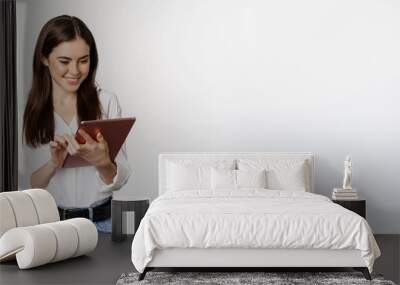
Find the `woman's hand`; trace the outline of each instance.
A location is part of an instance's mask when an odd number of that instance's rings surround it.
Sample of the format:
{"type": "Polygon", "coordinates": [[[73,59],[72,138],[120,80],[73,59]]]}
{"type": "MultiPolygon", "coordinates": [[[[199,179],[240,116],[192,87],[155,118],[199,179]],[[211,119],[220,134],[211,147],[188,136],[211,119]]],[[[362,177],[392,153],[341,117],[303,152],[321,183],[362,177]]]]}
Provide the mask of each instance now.
{"type": "Polygon", "coordinates": [[[32,173],[31,178],[31,188],[41,188],[46,189],[51,179],[56,172],[58,168],[61,168],[68,153],[67,148],[67,142],[64,137],[55,135],[54,140],[49,142],[51,156],[50,160],[45,164],[34,172],[32,173]]]}
{"type": "Polygon", "coordinates": [[[94,166],[95,166],[101,178],[105,184],[111,184],[113,180],[117,173],[117,168],[115,164],[111,161],[109,154],[109,150],[108,145],[106,141],[100,132],[98,132],[96,137],[97,141],[92,139],[91,136],[84,131],[79,129],[79,134],[86,140],[85,144],[79,144],[73,135],[64,135],[64,137],[68,142],[68,152],[72,155],[78,155],[87,161],[94,166]]]}
{"type": "Polygon", "coordinates": [[[51,155],[50,164],[54,169],[61,168],[66,157],[68,153],[67,148],[68,143],[64,137],[55,135],[54,140],[49,142],[51,155]]]}
{"type": "Polygon", "coordinates": [[[83,130],[79,129],[79,134],[86,140],[85,144],[79,144],[73,135],[67,134],[63,136],[68,143],[67,149],[70,155],[78,155],[96,167],[103,167],[113,163],[110,160],[108,144],[99,131],[97,134],[96,141],[88,134],[83,130]]]}

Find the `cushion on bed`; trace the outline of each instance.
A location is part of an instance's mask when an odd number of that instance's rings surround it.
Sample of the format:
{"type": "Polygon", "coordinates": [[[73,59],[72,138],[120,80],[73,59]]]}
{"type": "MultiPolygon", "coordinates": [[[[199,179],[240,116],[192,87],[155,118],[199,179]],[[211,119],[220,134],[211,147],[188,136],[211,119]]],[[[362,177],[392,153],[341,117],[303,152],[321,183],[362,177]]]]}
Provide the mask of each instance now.
{"type": "Polygon", "coordinates": [[[305,191],[310,192],[310,184],[307,178],[309,175],[308,171],[310,171],[308,165],[308,160],[278,159],[274,160],[252,159],[239,159],[237,162],[239,170],[260,170],[267,169],[267,189],[280,190],[305,191]]]}
{"type": "Polygon", "coordinates": [[[211,189],[211,169],[213,168],[219,170],[225,169],[229,169],[233,170],[235,166],[235,160],[204,160],[198,159],[194,160],[188,159],[183,159],[181,160],[175,160],[167,162],[167,191],[182,191],[190,189],[211,189]]]}
{"type": "Polygon", "coordinates": [[[211,189],[215,190],[226,189],[236,190],[244,188],[267,188],[267,183],[266,170],[237,170],[223,169],[219,169],[211,168],[211,189]]]}
{"type": "Polygon", "coordinates": [[[188,189],[210,189],[210,166],[186,166],[173,163],[170,163],[169,167],[168,186],[168,190],[176,191],[180,191],[188,189]]]}
{"type": "Polygon", "coordinates": [[[211,189],[215,190],[222,189],[236,189],[237,185],[236,170],[226,169],[218,169],[212,168],[211,171],[211,189]]]}
{"type": "Polygon", "coordinates": [[[267,188],[267,173],[265,169],[261,169],[263,170],[236,170],[237,180],[237,187],[238,189],[243,188],[267,188]]]}

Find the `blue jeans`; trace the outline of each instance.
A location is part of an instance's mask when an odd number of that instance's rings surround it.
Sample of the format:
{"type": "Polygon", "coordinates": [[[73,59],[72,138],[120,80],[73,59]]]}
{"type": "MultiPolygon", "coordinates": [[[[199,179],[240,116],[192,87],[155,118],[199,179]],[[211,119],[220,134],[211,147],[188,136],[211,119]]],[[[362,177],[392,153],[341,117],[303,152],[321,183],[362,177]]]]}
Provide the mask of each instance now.
{"type": "Polygon", "coordinates": [[[111,218],[108,219],[96,222],[95,223],[96,227],[99,232],[107,233],[111,233],[111,228],[112,230],[111,223],[111,218]]]}

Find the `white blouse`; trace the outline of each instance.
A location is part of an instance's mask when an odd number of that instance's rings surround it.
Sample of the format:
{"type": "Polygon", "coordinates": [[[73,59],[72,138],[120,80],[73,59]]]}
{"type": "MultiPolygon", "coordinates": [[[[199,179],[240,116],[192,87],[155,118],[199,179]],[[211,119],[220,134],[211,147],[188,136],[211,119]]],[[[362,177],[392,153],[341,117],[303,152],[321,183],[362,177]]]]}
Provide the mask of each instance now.
{"type": "MultiPolygon", "coordinates": [[[[125,143],[115,158],[117,169],[117,173],[112,183],[108,185],[103,182],[94,166],[71,168],[62,168],[58,169],[50,181],[47,189],[53,196],[58,206],[66,208],[83,207],[92,207],[99,204],[112,195],[112,191],[120,189],[127,181],[131,173],[130,166],[127,159],[125,143]]],[[[44,144],[36,148],[28,147],[28,152],[27,159],[29,171],[29,176],[49,161],[51,157],[49,144],[44,144]]],[[[99,90],[99,98],[102,109],[102,119],[109,119],[121,117],[121,108],[115,95],[101,90],[99,90]]],[[[55,129],[55,134],[59,135],[63,135],[67,133],[75,134],[78,128],[78,121],[77,116],[68,124],[54,111],[55,129]]]]}

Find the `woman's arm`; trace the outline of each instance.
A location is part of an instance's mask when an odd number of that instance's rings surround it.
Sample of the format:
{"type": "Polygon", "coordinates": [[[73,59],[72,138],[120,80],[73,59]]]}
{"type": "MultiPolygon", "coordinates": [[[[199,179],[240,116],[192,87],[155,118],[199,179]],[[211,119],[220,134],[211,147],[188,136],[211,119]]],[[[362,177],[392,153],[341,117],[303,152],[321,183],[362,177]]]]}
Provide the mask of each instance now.
{"type": "Polygon", "coordinates": [[[50,160],[47,163],[33,173],[32,172],[31,179],[31,187],[34,188],[46,188],[48,185],[51,179],[54,175],[56,173],[56,169],[57,169],[50,160]]]}
{"type": "MultiPolygon", "coordinates": [[[[115,158],[113,162],[116,166],[117,172],[111,184],[103,183],[102,188],[98,191],[106,193],[107,192],[119,190],[128,180],[130,176],[132,171],[129,164],[127,156],[125,142],[121,148],[119,152],[115,158]]],[[[118,99],[114,94],[109,94],[103,90],[100,94],[100,98],[103,106],[106,106],[105,109],[108,113],[104,114],[107,119],[121,118],[122,112],[118,99]]],[[[100,182],[105,182],[98,170],[98,178],[100,182]]]]}
{"type": "Polygon", "coordinates": [[[103,163],[96,166],[96,168],[99,173],[100,177],[103,181],[105,184],[109,184],[113,183],[113,180],[117,173],[117,168],[116,164],[111,161],[109,157],[109,151],[107,142],[104,139],[100,132],[97,135],[97,141],[101,144],[106,148],[106,152],[107,154],[103,160],[104,162],[103,163]]]}
{"type": "Polygon", "coordinates": [[[61,167],[66,157],[67,153],[67,143],[64,138],[59,136],[55,136],[54,140],[49,143],[51,155],[51,159],[36,171],[32,173],[31,178],[31,187],[36,188],[46,188],[52,178],[56,172],[57,168],[61,167]]]}
{"type": "Polygon", "coordinates": [[[100,177],[104,183],[108,185],[109,184],[113,183],[113,180],[115,176],[117,173],[117,166],[113,163],[111,162],[103,166],[97,166],[96,168],[98,172],[100,177]]]}

